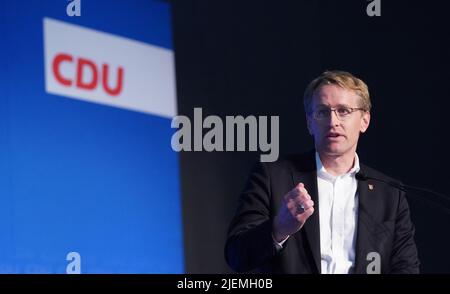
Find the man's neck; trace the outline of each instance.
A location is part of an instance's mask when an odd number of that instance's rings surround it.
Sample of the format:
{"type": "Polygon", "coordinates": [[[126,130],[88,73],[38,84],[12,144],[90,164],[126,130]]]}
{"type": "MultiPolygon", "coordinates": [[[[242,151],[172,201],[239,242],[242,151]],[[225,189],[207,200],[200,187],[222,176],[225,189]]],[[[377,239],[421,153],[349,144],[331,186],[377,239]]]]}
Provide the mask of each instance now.
{"type": "Polygon", "coordinates": [[[332,155],[321,153],[319,153],[320,161],[321,159],[322,164],[328,173],[334,176],[338,176],[346,173],[350,171],[354,165],[355,157],[355,151],[344,154],[340,155],[332,155]]]}

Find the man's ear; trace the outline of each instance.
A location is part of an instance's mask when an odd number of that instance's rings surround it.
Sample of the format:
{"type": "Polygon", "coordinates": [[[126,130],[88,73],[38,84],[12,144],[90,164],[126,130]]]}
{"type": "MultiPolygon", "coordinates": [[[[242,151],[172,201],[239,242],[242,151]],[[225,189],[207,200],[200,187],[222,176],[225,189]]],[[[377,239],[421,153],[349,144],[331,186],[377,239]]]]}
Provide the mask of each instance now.
{"type": "Polygon", "coordinates": [[[361,125],[360,130],[361,133],[365,133],[369,126],[370,122],[371,116],[369,111],[365,111],[363,114],[361,121],[361,125]]]}

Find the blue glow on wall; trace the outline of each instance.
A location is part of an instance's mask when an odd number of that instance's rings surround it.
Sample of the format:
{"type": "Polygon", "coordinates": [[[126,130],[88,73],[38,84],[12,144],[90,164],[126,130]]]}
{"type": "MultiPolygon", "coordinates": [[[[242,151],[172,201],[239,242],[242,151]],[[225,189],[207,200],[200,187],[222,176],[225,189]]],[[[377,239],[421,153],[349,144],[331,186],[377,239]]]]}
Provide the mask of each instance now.
{"type": "Polygon", "coordinates": [[[70,17],[65,14],[68,0],[25,1],[5,0],[0,5],[0,129],[0,273],[66,273],[68,252],[76,251],[81,255],[81,273],[180,273],[184,272],[181,207],[178,156],[171,148],[170,141],[173,131],[170,118],[157,116],[93,103],[60,97],[45,92],[43,18],[48,17],[172,50],[170,19],[170,5],[164,1],[136,0],[82,1],[82,17],[70,17]]]}

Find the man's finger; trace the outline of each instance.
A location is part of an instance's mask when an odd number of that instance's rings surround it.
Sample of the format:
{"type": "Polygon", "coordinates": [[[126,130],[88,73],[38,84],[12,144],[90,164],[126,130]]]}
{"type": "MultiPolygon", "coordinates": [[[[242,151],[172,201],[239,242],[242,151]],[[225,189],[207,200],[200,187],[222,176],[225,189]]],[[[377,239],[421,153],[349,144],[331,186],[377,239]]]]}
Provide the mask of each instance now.
{"type": "Polygon", "coordinates": [[[295,188],[287,193],[286,197],[289,199],[294,199],[298,197],[300,194],[301,196],[300,188],[299,190],[296,186],[295,188]]]}
{"type": "Polygon", "coordinates": [[[303,213],[299,214],[296,215],[296,219],[300,222],[303,223],[314,213],[314,209],[315,208],[311,207],[310,208],[304,211],[303,213]]]}
{"type": "Polygon", "coordinates": [[[299,213],[301,214],[303,213],[310,208],[314,206],[314,202],[311,200],[305,200],[307,201],[300,202],[296,202],[296,213],[299,214],[299,213]]]}
{"type": "Polygon", "coordinates": [[[298,190],[300,190],[300,193],[304,194],[308,194],[308,190],[307,192],[306,188],[302,187],[298,190]]]}
{"type": "Polygon", "coordinates": [[[304,216],[306,216],[306,218],[308,218],[312,215],[314,211],[314,207],[312,207],[308,208],[306,211],[305,209],[304,216]]]}
{"type": "Polygon", "coordinates": [[[301,194],[298,194],[294,197],[290,199],[292,199],[298,203],[301,203],[306,201],[311,200],[311,199],[310,195],[306,193],[307,194],[303,193],[299,193],[301,194]]]}
{"type": "Polygon", "coordinates": [[[308,200],[306,201],[302,204],[305,211],[309,209],[309,208],[314,206],[314,202],[312,200],[308,200]]]}

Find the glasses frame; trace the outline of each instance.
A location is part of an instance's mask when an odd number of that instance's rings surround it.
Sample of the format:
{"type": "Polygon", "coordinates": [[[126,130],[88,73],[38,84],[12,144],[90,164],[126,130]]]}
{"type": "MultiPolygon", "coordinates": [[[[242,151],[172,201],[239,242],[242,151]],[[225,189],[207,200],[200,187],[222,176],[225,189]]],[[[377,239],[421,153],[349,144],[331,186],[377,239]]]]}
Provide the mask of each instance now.
{"type": "MultiPolygon", "coordinates": [[[[329,111],[329,115],[327,117],[319,118],[317,116],[318,109],[312,111],[308,114],[312,117],[317,121],[323,121],[327,119],[331,118],[331,112],[334,112],[339,121],[343,121],[349,117],[352,114],[357,111],[367,111],[363,108],[357,107],[352,107],[340,106],[342,107],[332,108],[324,108],[327,109],[329,111]],[[344,108],[350,110],[350,112],[346,115],[342,117],[338,114],[337,110],[344,108]]],[[[320,109],[321,111],[325,109],[320,109]]]]}

